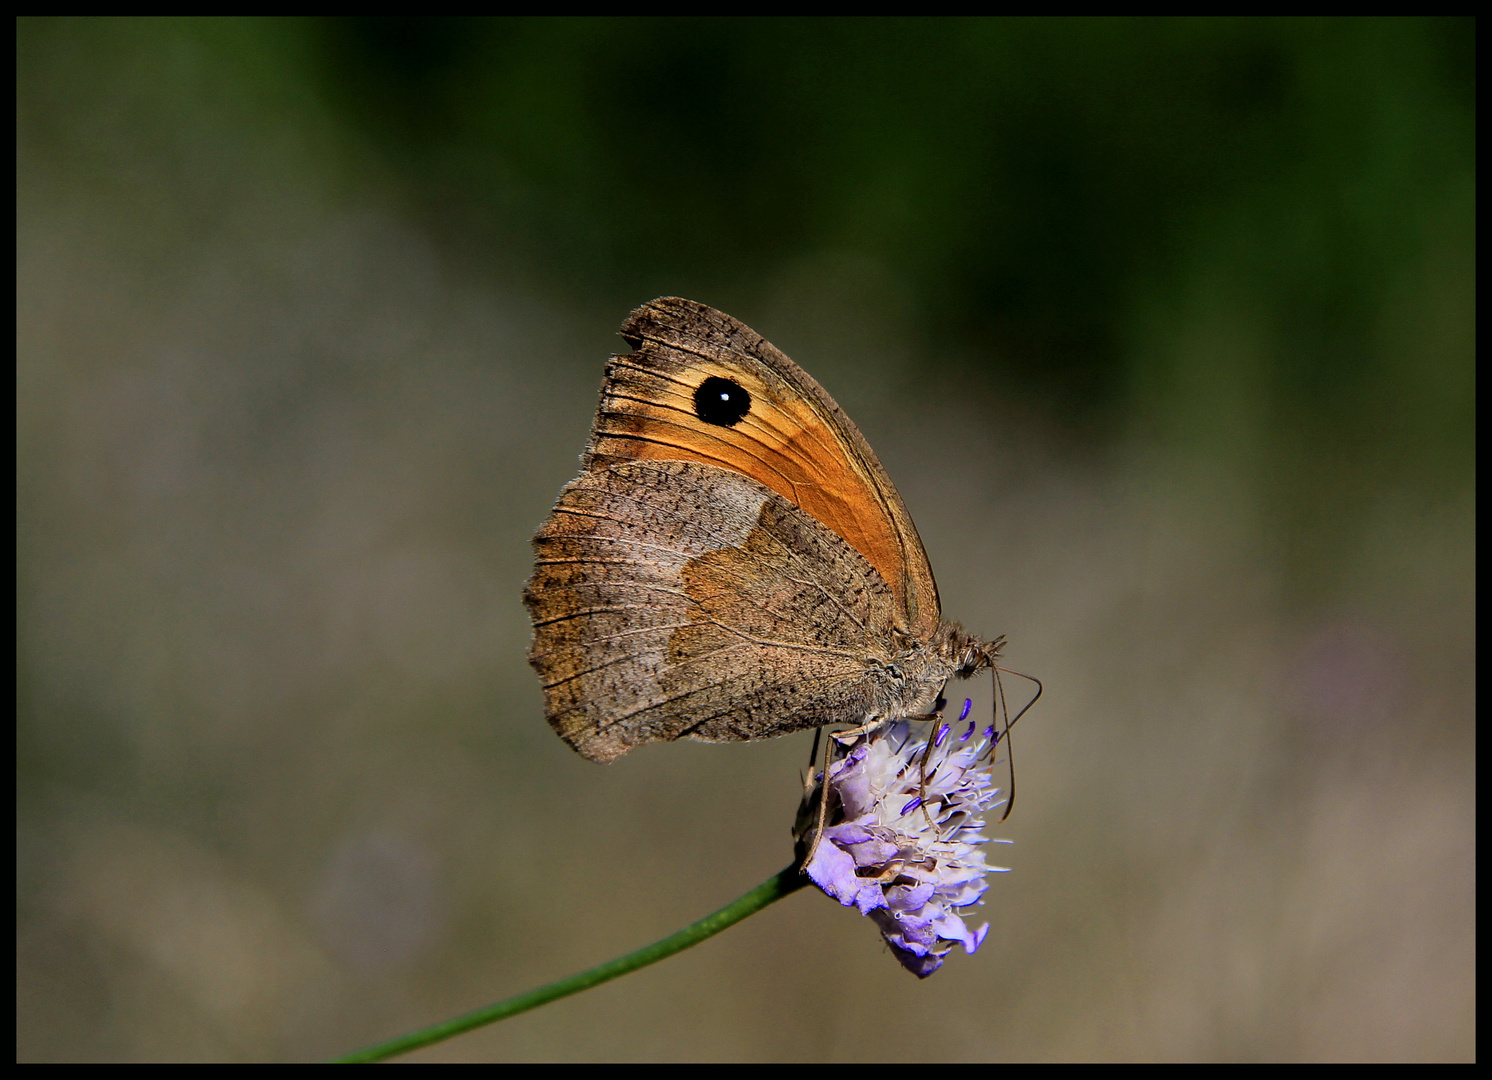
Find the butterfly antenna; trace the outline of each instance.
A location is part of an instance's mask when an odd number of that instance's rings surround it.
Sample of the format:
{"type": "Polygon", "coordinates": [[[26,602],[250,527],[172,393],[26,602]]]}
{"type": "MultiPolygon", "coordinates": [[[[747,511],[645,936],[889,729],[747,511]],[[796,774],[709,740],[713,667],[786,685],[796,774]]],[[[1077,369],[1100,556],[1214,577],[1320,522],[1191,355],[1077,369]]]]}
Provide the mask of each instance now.
{"type": "Polygon", "coordinates": [[[1036,692],[1033,696],[1008,724],[1012,727],[1038,701],[1044,690],[1041,680],[1027,674],[1010,669],[1001,667],[996,669],[996,678],[998,683],[998,672],[1004,672],[1028,680],[1036,685],[1036,692]]]}
{"type": "Polygon", "coordinates": [[[992,665],[991,667],[999,712],[1005,716],[1003,731],[996,733],[994,741],[996,745],[1003,739],[1006,751],[1010,789],[1004,812],[1000,818],[1001,822],[1006,821],[1013,809],[1015,798],[1015,773],[1013,759],[1013,742],[1010,735],[1011,729],[1039,699],[1044,689],[1040,680],[1026,674],[992,665]],[[1028,680],[1036,684],[1036,692],[1012,720],[1009,715],[1000,675],[1002,671],[1028,680]]]}
{"type": "Polygon", "coordinates": [[[992,742],[992,753],[997,755],[999,744],[1003,741],[1006,753],[1009,782],[1009,789],[1004,811],[999,819],[1002,824],[1009,816],[1013,809],[1016,793],[1016,783],[1013,756],[1013,741],[1010,737],[1010,721],[998,667],[991,665],[994,694],[991,711],[995,713],[993,727],[998,724],[1002,713],[1004,718],[1003,729],[995,732],[992,742]]]}

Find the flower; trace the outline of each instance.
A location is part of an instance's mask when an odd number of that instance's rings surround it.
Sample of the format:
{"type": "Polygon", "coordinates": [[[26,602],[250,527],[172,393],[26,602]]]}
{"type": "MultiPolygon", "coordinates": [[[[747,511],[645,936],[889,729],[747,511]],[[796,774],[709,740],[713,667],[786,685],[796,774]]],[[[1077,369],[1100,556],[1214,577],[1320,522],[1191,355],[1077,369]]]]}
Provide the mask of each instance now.
{"type": "MultiPolygon", "coordinates": [[[[988,923],[971,932],[959,911],[982,902],[986,873],[1006,869],[987,865],[982,849],[985,811],[1000,804],[985,755],[995,736],[991,727],[974,740],[975,723],[955,739],[948,724],[934,721],[930,754],[926,737],[913,739],[911,723],[902,719],[859,739],[846,756],[829,767],[829,815],[821,843],[812,845],[819,817],[817,775],[800,809],[797,832],[804,851],[814,848],[805,872],[822,891],[846,907],[853,906],[876,922],[901,965],[923,979],[939,968],[956,943],[973,955],[986,936],[988,923]]],[[[966,701],[960,723],[971,708],[966,701]]]]}

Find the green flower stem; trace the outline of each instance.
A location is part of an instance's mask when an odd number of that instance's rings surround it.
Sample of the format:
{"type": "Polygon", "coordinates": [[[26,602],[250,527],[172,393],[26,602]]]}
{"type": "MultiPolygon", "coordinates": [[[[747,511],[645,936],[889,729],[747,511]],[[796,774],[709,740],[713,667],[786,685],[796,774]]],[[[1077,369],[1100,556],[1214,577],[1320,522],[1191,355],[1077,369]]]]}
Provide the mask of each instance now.
{"type": "Polygon", "coordinates": [[[578,974],[416,1032],[334,1059],[335,1063],[363,1063],[381,1061],[515,1015],[590,988],[672,956],[720,932],[804,886],[808,881],[796,862],[730,904],[663,939],[631,953],[578,974]]]}

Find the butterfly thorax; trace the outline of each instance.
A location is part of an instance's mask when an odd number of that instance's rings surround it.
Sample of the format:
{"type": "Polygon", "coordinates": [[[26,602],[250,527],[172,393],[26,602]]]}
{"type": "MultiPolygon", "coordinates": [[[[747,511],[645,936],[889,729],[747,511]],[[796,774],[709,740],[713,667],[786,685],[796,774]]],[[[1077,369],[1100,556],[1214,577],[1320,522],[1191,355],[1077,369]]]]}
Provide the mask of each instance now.
{"type": "Polygon", "coordinates": [[[1003,638],[990,642],[968,633],[956,622],[943,622],[927,644],[915,643],[888,661],[867,657],[868,676],[876,687],[873,710],[864,720],[888,719],[928,714],[949,678],[967,678],[996,663],[1003,645],[1003,638]]]}

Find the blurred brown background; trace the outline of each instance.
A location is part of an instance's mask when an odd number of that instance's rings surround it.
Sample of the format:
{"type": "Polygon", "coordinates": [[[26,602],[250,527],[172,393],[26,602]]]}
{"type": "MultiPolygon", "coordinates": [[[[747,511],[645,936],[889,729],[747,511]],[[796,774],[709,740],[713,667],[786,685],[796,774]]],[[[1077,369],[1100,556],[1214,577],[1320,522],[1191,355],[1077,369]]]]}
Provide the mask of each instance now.
{"type": "Polygon", "coordinates": [[[1010,664],[1043,676],[1048,694],[1016,733],[1020,795],[988,899],[989,943],[921,984],[897,967],[868,921],[804,891],[668,963],[420,1054],[446,1060],[1469,1059],[1475,1056],[1474,534],[1475,30],[1472,22],[22,21],[17,24],[18,538],[17,1057],[23,1060],[301,1059],[327,1056],[467,1010],[646,944],[734,898],[785,865],[807,735],[755,746],[651,746],[605,768],[577,758],[544,725],[520,596],[532,532],[575,469],[616,325],[636,303],[676,292],[734,313],[793,356],[838,398],[880,454],[921,528],[950,618],[1011,639],[1010,664]]]}

